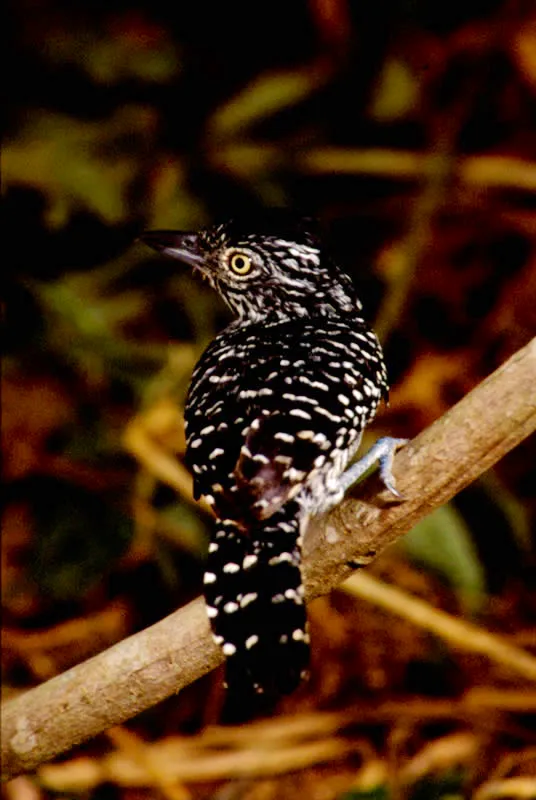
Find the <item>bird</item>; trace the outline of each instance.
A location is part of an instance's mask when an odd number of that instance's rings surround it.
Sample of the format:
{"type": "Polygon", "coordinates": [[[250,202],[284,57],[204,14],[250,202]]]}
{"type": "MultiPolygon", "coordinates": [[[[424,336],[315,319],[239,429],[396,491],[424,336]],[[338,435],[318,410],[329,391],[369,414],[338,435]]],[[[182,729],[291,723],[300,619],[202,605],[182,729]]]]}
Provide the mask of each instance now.
{"type": "Polygon", "coordinates": [[[240,214],[193,232],[166,230],[146,231],[140,238],[145,244],[201,274],[228,305],[235,318],[212,340],[194,369],[185,405],[186,461],[193,474],[194,496],[211,505],[215,518],[203,578],[206,608],[215,642],[222,649],[226,664],[227,709],[239,719],[261,714],[295,690],[310,672],[310,642],[301,570],[303,537],[310,519],[335,507],[360,476],[378,463],[382,483],[398,498],[392,471],[393,454],[408,440],[382,436],[363,457],[353,463],[365,429],[388,394],[387,370],[380,343],[363,316],[363,308],[350,277],[332,260],[310,219],[277,208],[257,214],[240,214]]]}

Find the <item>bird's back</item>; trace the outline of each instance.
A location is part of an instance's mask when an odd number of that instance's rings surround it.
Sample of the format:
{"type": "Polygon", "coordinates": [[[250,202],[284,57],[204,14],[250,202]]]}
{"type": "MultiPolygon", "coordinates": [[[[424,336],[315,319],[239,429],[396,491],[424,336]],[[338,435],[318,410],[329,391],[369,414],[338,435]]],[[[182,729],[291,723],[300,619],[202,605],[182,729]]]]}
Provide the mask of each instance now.
{"type": "Polygon", "coordinates": [[[374,413],[386,388],[385,366],[377,339],[357,312],[341,316],[309,318],[242,325],[234,322],[210,344],[194,371],[185,411],[188,461],[193,472],[196,496],[204,495],[214,506],[217,514],[243,519],[267,517],[302,490],[303,498],[309,497],[311,514],[323,509],[324,499],[310,496],[307,478],[342,470],[358,445],[361,432],[374,413]]]}

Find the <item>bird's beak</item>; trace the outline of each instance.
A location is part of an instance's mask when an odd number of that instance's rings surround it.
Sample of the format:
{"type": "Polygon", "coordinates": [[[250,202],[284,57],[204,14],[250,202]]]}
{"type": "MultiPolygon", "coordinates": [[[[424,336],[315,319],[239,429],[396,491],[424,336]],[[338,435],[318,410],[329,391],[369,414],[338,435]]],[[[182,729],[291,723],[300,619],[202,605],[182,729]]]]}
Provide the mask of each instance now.
{"type": "Polygon", "coordinates": [[[188,265],[195,267],[201,267],[204,262],[204,258],[199,251],[198,240],[197,234],[163,230],[157,230],[144,232],[138,239],[142,242],[165,255],[179,260],[188,265]]]}

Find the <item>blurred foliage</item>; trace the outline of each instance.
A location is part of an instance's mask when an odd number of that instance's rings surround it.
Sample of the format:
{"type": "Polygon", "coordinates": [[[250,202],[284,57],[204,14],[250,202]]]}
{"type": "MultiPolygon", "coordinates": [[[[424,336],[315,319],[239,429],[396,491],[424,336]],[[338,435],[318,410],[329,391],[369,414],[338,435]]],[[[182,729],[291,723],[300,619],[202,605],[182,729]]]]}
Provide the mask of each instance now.
{"type": "Polygon", "coordinates": [[[151,25],[149,18],[134,11],[128,14],[114,14],[113,10],[98,26],[93,19],[87,20],[79,27],[69,18],[59,21],[57,25],[51,25],[46,37],[40,43],[45,60],[61,69],[69,65],[81,70],[94,82],[109,85],[122,83],[128,80],[138,80],[149,83],[162,84],[176,79],[181,66],[176,45],[159,25],[151,25]]]}
{"type": "MultiPolygon", "coordinates": [[[[372,433],[412,436],[445,411],[536,333],[535,191],[536,19],[532,3],[486,0],[463,5],[387,0],[374,4],[332,0],[246,4],[93,3],[8,2],[5,39],[10,88],[4,123],[4,279],[3,461],[4,497],[2,578],[4,689],[8,694],[47,678],[159,618],[197,594],[211,517],[193,504],[184,455],[181,409],[192,365],[205,344],[228,319],[227,311],[207,287],[134,242],[144,228],[193,228],[219,216],[274,203],[316,215],[335,256],[353,278],[383,337],[393,389],[372,433]]],[[[427,717],[431,703],[481,691],[518,690],[515,680],[482,659],[449,651],[410,625],[336,594],[311,607],[314,665],[311,683],[283,705],[290,714],[317,708],[355,710],[372,701],[379,717],[355,722],[338,754],[301,764],[299,773],[236,784],[241,797],[379,798],[486,797],[488,782],[534,778],[532,717],[519,706],[427,717]],[[421,717],[380,716],[391,702],[421,701],[421,717]]],[[[536,444],[532,438],[372,566],[372,571],[452,613],[477,615],[481,622],[534,650],[536,609],[535,585],[536,444]]],[[[85,747],[85,764],[66,762],[49,782],[25,778],[6,787],[6,798],[63,796],[126,797],[179,797],[224,796],[214,784],[147,781],[135,788],[112,771],[102,750],[121,755],[125,742],[117,732],[85,747]],[[78,789],[68,788],[71,769],[78,789]]],[[[165,747],[166,736],[194,732],[217,719],[217,676],[211,676],[134,722],[143,747],[165,747]]]]}
{"type": "Polygon", "coordinates": [[[216,140],[243,139],[250,127],[257,126],[269,117],[282,112],[286,109],[295,107],[309,97],[318,86],[319,81],[324,77],[322,73],[309,68],[292,71],[276,72],[261,75],[215,112],[210,119],[208,126],[208,135],[216,140]]]}
{"type": "Polygon", "coordinates": [[[380,76],[370,110],[371,116],[378,121],[387,122],[402,118],[409,114],[417,103],[418,82],[415,77],[410,71],[407,63],[393,58],[387,58],[380,76]]]}
{"type": "Polygon", "coordinates": [[[30,564],[30,570],[40,592],[53,599],[72,600],[86,593],[91,586],[106,575],[114,561],[125,552],[131,537],[131,521],[100,500],[94,493],[69,483],[50,479],[40,481],[39,492],[34,498],[28,491],[32,515],[36,521],[35,542],[30,564]],[[114,535],[110,538],[111,530],[114,535]]]}
{"type": "Polygon", "coordinates": [[[442,575],[449,581],[469,610],[476,611],[482,606],[485,589],[484,570],[472,541],[470,531],[463,518],[450,503],[438,509],[420,522],[404,537],[402,545],[415,562],[420,563],[442,575]]]}
{"type": "Polygon", "coordinates": [[[155,120],[151,109],[124,106],[107,121],[76,120],[68,116],[41,110],[30,112],[15,141],[7,142],[4,152],[4,179],[7,190],[12,186],[27,187],[41,192],[47,201],[44,223],[53,228],[61,228],[67,224],[71,215],[81,209],[96,215],[105,223],[112,225],[121,222],[128,213],[128,192],[135,179],[141,157],[152,141],[151,130],[155,120]]]}

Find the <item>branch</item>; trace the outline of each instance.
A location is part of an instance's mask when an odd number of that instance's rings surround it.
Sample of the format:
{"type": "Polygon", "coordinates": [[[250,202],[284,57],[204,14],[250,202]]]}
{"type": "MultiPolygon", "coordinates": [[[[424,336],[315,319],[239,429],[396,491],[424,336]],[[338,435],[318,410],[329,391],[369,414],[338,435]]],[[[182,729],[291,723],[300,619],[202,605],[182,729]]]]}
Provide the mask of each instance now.
{"type": "MultiPolygon", "coordinates": [[[[397,454],[394,468],[397,484],[406,501],[394,504],[375,477],[359,487],[359,499],[349,497],[325,519],[315,521],[306,536],[304,570],[308,599],[327,593],[351,572],[348,562],[367,564],[384,548],[413,527],[422,518],[447,501],[536,429],[536,337],[447,413],[397,454]]],[[[108,650],[4,704],[2,716],[2,777],[9,778],[27,771],[169,697],[220,664],[223,659],[220,649],[213,643],[202,599],[197,599],[151,627],[116,644],[108,650]]]]}
{"type": "Polygon", "coordinates": [[[456,618],[424,601],[410,595],[396,587],[380,581],[368,573],[362,571],[349,577],[342,586],[343,590],[393,614],[398,615],[420,627],[433,633],[456,648],[484,655],[505,666],[525,680],[536,682],[536,658],[503,637],[485,630],[465,620],[456,618]]]}
{"type": "MultiPolygon", "coordinates": [[[[418,180],[436,174],[444,168],[437,155],[413,151],[376,148],[366,149],[328,147],[310,148],[299,155],[292,154],[291,167],[308,175],[359,175],[384,177],[389,179],[418,180]]],[[[497,155],[458,157],[454,161],[454,175],[457,180],[470,186],[495,189],[511,188],[531,192],[536,188],[536,163],[523,159],[497,155]]],[[[250,180],[253,175],[281,164],[281,148],[265,142],[219,147],[209,154],[212,162],[217,169],[246,177],[250,180]]]]}

